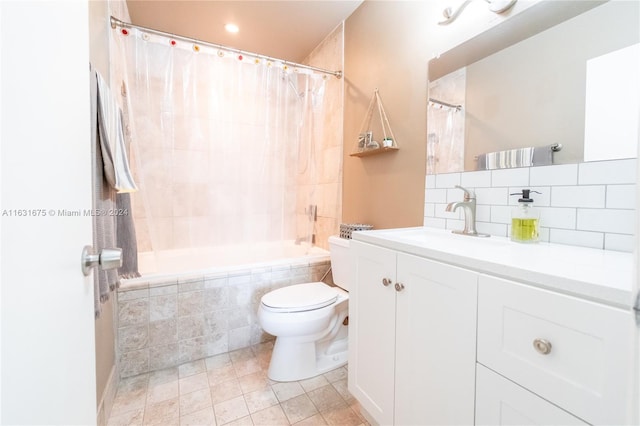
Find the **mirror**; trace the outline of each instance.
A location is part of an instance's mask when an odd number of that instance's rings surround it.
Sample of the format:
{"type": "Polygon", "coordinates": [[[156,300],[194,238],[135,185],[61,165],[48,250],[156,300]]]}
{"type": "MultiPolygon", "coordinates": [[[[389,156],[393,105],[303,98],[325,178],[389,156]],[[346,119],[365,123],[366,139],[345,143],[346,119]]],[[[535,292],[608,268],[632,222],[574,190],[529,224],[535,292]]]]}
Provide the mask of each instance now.
{"type": "Polygon", "coordinates": [[[588,161],[632,157],[637,148],[640,101],[638,96],[640,24],[640,8],[638,2],[608,1],[560,1],[542,2],[429,62],[429,91],[427,157],[427,174],[516,166],[574,163],[588,161]],[[487,167],[496,152],[510,150],[508,154],[523,155],[528,160],[542,154],[533,164],[523,164],[517,159],[495,167],[487,167]],[[613,152],[612,138],[625,140],[621,153],[613,152]],[[619,65],[619,57],[623,51],[627,51],[627,67],[619,65]],[[600,148],[585,147],[585,142],[600,148]]]}

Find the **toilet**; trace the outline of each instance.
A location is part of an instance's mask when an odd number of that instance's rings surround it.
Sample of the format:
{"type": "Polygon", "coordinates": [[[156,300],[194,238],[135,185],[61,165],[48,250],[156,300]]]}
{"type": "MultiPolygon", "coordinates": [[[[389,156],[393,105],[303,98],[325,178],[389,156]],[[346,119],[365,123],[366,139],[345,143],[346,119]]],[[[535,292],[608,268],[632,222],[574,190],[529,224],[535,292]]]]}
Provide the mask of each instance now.
{"type": "Polygon", "coordinates": [[[264,331],[276,337],[267,376],[272,380],[282,382],[295,381],[313,377],[339,367],[347,363],[347,329],[349,269],[349,240],[331,236],[329,240],[331,264],[334,283],[340,287],[333,287],[321,282],[315,282],[288,286],[269,292],[262,297],[258,312],[258,320],[264,331]]]}

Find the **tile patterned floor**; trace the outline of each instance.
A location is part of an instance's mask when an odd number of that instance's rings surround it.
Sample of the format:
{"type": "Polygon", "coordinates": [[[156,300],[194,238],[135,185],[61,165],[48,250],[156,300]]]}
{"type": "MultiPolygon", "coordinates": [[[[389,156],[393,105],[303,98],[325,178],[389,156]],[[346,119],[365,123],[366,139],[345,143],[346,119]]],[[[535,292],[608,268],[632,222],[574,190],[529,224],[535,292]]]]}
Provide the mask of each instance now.
{"type": "Polygon", "coordinates": [[[121,380],[114,402],[108,425],[273,425],[320,425],[369,426],[360,414],[359,405],[347,390],[347,368],[342,367],[313,378],[296,382],[282,383],[271,381],[266,375],[271,354],[273,342],[266,343],[159,371],[121,380]]]}

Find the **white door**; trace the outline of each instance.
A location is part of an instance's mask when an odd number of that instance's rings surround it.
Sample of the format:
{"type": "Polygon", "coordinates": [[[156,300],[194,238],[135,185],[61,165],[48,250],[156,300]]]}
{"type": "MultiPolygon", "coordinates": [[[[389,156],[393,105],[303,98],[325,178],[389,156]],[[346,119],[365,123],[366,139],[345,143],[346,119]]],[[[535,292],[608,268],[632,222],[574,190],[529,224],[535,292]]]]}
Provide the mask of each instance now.
{"type": "Polygon", "coordinates": [[[95,424],[96,408],[93,294],[92,279],[81,274],[80,259],[82,247],[92,242],[92,221],[81,212],[91,207],[88,1],[29,1],[0,1],[1,137],[1,278],[1,386],[0,423],[8,424],[95,424]]]}

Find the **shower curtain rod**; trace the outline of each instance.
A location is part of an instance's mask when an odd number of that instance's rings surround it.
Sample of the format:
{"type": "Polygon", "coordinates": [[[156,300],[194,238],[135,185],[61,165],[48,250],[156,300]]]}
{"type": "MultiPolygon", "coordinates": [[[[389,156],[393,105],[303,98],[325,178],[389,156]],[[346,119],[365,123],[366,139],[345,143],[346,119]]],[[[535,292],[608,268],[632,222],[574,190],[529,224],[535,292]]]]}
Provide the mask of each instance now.
{"type": "Polygon", "coordinates": [[[446,102],[438,100],[434,98],[428,98],[429,101],[436,104],[454,109],[459,112],[462,108],[462,106],[460,105],[456,105],[446,102]]]}
{"type": "Polygon", "coordinates": [[[111,16],[110,21],[112,29],[116,29],[116,27],[138,29],[142,31],[187,42],[196,43],[200,45],[211,47],[229,52],[256,57],[261,59],[275,62],[279,62],[285,65],[299,68],[308,69],[317,72],[332,75],[339,79],[342,77],[342,71],[332,71],[308,65],[305,65],[250,52],[203,41],[184,36],[181,36],[153,29],[128,23],[111,16]]]}

